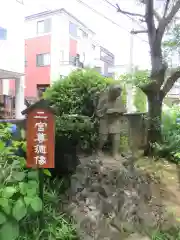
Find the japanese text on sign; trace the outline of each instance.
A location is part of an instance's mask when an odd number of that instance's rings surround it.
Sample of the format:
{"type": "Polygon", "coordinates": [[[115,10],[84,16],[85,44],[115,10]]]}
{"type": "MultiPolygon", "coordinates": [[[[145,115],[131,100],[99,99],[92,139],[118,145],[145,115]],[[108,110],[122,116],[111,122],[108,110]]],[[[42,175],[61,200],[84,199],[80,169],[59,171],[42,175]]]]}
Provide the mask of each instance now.
{"type": "MultiPolygon", "coordinates": [[[[45,144],[46,140],[47,142],[45,131],[46,133],[47,123],[39,121],[39,122],[36,123],[34,127],[35,127],[37,131],[36,134],[35,144],[34,149],[35,154],[36,154],[34,158],[35,158],[36,165],[43,165],[47,163],[46,155],[47,153],[47,146],[45,144]]],[[[37,116],[34,117],[37,118],[37,116]]]]}
{"type": "Polygon", "coordinates": [[[55,132],[55,123],[53,110],[52,112],[50,108],[46,107],[43,107],[43,103],[41,103],[40,104],[31,108],[26,110],[27,118],[27,131],[26,135],[27,141],[27,167],[30,168],[34,167],[45,168],[54,168],[54,152],[55,138],[54,140],[55,132]]]}

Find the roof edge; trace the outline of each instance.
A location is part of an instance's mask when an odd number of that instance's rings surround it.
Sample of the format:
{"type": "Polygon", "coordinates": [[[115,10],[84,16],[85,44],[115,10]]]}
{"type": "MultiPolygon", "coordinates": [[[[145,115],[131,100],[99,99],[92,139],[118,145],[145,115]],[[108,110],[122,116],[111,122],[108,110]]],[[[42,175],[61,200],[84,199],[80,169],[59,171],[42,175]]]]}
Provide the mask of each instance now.
{"type": "Polygon", "coordinates": [[[85,28],[87,29],[94,34],[96,33],[88,27],[81,21],[76,17],[65,9],[63,8],[59,8],[61,9],[49,10],[33,14],[25,17],[25,21],[36,19],[44,16],[47,16],[55,14],[59,14],[64,13],[71,17],[81,25],[85,28]]]}

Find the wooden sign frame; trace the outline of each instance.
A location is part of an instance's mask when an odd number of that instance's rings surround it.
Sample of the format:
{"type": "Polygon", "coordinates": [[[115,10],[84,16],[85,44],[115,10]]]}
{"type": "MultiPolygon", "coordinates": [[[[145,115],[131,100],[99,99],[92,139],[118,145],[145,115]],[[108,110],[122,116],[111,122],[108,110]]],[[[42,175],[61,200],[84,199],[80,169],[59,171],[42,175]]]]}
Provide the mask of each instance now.
{"type": "Polygon", "coordinates": [[[55,138],[55,119],[54,112],[50,106],[49,108],[49,102],[43,99],[40,100],[23,111],[22,114],[26,114],[27,115],[26,124],[26,128],[27,150],[27,160],[26,160],[28,169],[29,168],[53,168],[55,167],[54,160],[55,138]]]}

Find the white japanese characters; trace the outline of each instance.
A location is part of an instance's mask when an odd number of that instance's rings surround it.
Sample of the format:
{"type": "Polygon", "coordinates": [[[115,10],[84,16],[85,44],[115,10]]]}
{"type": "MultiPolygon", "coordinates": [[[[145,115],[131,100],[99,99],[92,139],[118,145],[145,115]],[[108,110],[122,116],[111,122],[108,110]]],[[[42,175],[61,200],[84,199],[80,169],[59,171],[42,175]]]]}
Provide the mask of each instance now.
{"type": "MultiPolygon", "coordinates": [[[[47,162],[46,156],[47,152],[47,147],[45,143],[47,141],[45,132],[47,127],[47,124],[48,123],[39,121],[39,122],[36,123],[34,127],[35,127],[37,131],[36,134],[34,149],[34,153],[37,155],[34,157],[36,162],[36,165],[41,165],[41,166],[46,164],[47,162]]],[[[37,118],[37,117],[38,116],[34,117],[37,118]]],[[[39,116],[38,118],[40,118],[39,116]]],[[[45,118],[44,116],[43,118],[45,118]]]]}

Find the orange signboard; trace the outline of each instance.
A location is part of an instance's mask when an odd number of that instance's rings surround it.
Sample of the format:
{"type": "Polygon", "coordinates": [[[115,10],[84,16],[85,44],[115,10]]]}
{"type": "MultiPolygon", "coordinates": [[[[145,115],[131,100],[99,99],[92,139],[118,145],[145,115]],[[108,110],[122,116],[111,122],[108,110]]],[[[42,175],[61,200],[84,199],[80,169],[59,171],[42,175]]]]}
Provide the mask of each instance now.
{"type": "Polygon", "coordinates": [[[27,167],[30,168],[54,168],[54,157],[55,135],[55,123],[54,114],[49,109],[45,109],[38,106],[37,108],[35,107],[28,111],[27,112],[27,127],[26,131],[27,135],[27,167]]]}

